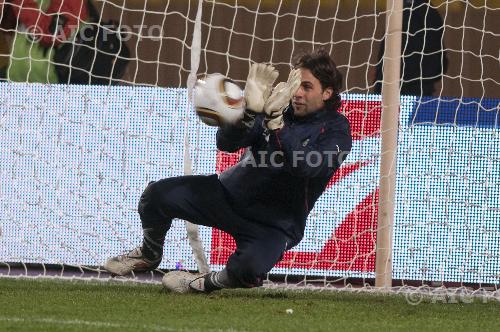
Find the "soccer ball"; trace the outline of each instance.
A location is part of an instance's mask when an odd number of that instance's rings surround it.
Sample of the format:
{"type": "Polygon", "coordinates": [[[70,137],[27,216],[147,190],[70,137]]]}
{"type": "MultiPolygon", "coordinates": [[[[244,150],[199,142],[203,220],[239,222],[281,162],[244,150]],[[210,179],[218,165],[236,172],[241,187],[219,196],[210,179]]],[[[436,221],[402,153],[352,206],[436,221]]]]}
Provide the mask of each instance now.
{"type": "Polygon", "coordinates": [[[202,80],[198,80],[195,86],[194,95],[194,104],[196,112],[202,122],[210,126],[221,126],[225,124],[234,124],[242,119],[244,110],[244,99],[242,90],[235,82],[221,74],[217,73],[208,75],[202,80]]]}

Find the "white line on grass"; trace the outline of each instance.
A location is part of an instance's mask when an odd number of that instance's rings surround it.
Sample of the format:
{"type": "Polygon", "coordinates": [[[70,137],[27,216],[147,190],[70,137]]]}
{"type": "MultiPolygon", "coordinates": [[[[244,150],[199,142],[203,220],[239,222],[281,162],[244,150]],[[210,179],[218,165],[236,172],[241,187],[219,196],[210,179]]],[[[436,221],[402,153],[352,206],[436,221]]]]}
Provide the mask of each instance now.
{"type": "Polygon", "coordinates": [[[135,325],[131,324],[123,324],[101,321],[92,321],[75,319],[63,320],[65,319],[43,318],[34,318],[12,317],[6,317],[0,316],[0,321],[24,323],[40,323],[52,325],[67,325],[88,326],[104,328],[144,328],[149,330],[158,331],[200,331],[221,332],[225,331],[230,332],[243,332],[243,330],[229,329],[204,329],[202,330],[190,328],[184,328],[180,329],[152,324],[135,325]]]}

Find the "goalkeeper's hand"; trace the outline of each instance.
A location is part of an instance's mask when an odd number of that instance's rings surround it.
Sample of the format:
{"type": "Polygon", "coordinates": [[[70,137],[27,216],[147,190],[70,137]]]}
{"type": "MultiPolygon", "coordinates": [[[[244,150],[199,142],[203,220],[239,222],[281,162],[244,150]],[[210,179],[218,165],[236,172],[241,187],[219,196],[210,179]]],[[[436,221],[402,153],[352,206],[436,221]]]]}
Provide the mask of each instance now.
{"type": "Polygon", "coordinates": [[[270,96],[267,100],[264,106],[265,117],[264,126],[271,130],[281,129],[283,126],[283,111],[289,103],[292,97],[300,86],[301,84],[301,74],[300,69],[293,69],[290,73],[287,82],[281,82],[274,88],[270,96]]]}
{"type": "Polygon", "coordinates": [[[246,103],[244,115],[241,123],[248,128],[252,128],[254,125],[256,115],[263,112],[264,105],[271,92],[272,86],[279,74],[277,70],[271,65],[254,63],[251,67],[248,75],[244,92],[245,102],[246,103]]]}
{"type": "Polygon", "coordinates": [[[246,103],[246,109],[256,113],[263,113],[264,105],[270,94],[273,85],[279,74],[277,70],[271,65],[260,63],[254,63],[251,67],[247,78],[244,95],[246,103]]]}

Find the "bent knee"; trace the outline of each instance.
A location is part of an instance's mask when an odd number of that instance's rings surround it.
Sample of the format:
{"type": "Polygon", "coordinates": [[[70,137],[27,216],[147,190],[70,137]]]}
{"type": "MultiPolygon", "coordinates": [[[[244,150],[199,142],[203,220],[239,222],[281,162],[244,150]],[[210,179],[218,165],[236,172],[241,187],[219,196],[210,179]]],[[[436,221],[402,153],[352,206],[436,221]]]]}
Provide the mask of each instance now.
{"type": "Polygon", "coordinates": [[[155,182],[151,181],[147,186],[143,192],[140,198],[138,206],[138,211],[141,216],[149,214],[152,210],[156,209],[156,203],[155,205],[156,200],[155,193],[155,182]]]}
{"type": "Polygon", "coordinates": [[[182,191],[183,183],[182,179],[178,178],[167,178],[157,181],[153,181],[149,183],[141,195],[138,206],[138,211],[141,217],[141,218],[152,219],[158,218],[167,219],[171,219],[176,217],[179,209],[179,202],[182,202],[182,198],[178,196],[178,191],[182,191]]]}
{"type": "Polygon", "coordinates": [[[164,191],[166,182],[163,180],[156,182],[154,181],[150,182],[144,190],[140,198],[138,206],[138,211],[142,221],[149,220],[163,220],[172,218],[168,212],[171,208],[170,195],[166,194],[165,189],[164,191]]]}

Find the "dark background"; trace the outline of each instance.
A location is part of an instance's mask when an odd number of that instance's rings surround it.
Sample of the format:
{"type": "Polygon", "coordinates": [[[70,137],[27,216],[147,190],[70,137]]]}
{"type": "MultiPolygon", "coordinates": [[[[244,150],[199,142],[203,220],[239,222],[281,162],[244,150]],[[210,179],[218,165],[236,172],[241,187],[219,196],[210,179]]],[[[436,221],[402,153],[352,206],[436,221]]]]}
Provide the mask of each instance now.
{"type": "MultiPolygon", "coordinates": [[[[322,46],[330,51],[344,76],[344,92],[355,93],[368,93],[373,87],[368,78],[369,67],[374,65],[385,27],[385,1],[295,0],[272,1],[268,0],[218,0],[216,4],[210,0],[203,1],[202,48],[199,77],[205,73],[220,72],[236,80],[243,81],[252,62],[268,62],[277,66],[281,73],[280,80],[285,80],[294,55],[303,50],[307,51],[322,46]]],[[[140,84],[167,87],[185,87],[190,68],[190,48],[198,0],[94,0],[104,19],[111,18],[119,21],[125,28],[132,57],[122,83],[140,84]]],[[[445,23],[444,41],[448,52],[449,68],[442,82],[437,83],[436,95],[471,97],[498,97],[500,88],[500,67],[499,63],[500,35],[500,16],[499,1],[447,1],[431,1],[441,14],[445,23]]]]}

